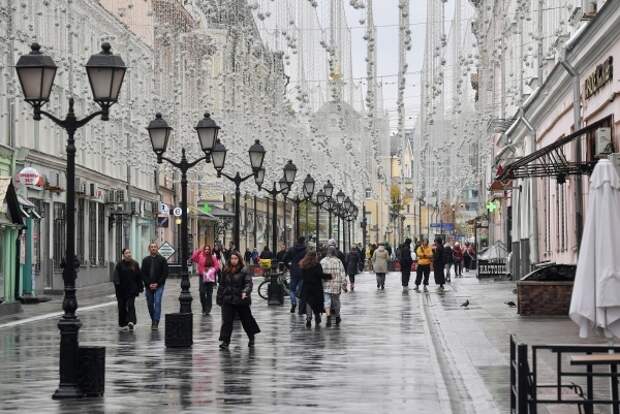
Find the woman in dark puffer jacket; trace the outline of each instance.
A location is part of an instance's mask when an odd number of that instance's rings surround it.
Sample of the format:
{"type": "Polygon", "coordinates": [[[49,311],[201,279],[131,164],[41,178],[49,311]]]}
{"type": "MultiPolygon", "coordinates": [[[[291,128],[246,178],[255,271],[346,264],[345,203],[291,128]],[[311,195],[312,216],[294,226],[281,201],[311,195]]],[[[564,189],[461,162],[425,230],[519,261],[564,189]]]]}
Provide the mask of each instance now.
{"type": "Polygon", "coordinates": [[[253,285],[252,281],[252,277],[245,268],[240,252],[232,252],[229,261],[222,272],[220,283],[217,293],[216,302],[221,307],[222,317],[222,323],[219,340],[221,340],[220,349],[227,349],[229,345],[233,327],[233,322],[235,315],[238,315],[244,329],[249,339],[248,346],[253,347],[254,343],[255,334],[259,333],[260,329],[251,312],[250,306],[251,302],[251,294],[253,285]]]}

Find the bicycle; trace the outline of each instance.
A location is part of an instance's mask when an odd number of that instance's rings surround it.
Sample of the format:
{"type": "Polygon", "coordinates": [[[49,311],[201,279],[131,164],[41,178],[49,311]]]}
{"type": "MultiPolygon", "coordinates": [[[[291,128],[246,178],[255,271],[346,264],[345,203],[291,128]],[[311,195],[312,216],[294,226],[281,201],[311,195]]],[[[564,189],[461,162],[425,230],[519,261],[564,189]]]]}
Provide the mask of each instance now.
{"type": "Polygon", "coordinates": [[[264,276],[265,280],[259,284],[258,288],[258,292],[259,296],[265,300],[268,300],[268,296],[269,286],[270,285],[272,276],[276,276],[276,283],[280,285],[284,292],[285,296],[288,296],[290,293],[290,276],[287,270],[286,272],[276,273],[266,272],[264,276]]]}

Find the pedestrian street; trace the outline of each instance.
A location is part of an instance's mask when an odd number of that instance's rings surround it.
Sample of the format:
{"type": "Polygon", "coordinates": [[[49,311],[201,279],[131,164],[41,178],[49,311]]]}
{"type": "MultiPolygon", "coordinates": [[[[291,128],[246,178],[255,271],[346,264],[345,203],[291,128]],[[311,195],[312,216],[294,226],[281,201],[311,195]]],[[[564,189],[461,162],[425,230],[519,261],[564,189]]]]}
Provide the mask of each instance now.
{"type": "MultiPolygon", "coordinates": [[[[305,328],[303,316],[289,314],[287,302],[281,307],[269,307],[254,291],[252,309],[262,331],[257,337],[255,349],[247,348],[247,338],[236,322],[229,351],[218,350],[219,308],[215,307],[212,316],[200,316],[196,285],[192,286],[194,317],[194,346],[190,349],[167,349],[164,345],[164,324],[156,331],[151,331],[144,296],[137,298],[138,324],[134,332],[118,332],[116,305],[110,305],[78,313],[83,325],[80,331],[80,344],[106,346],[106,387],[104,398],[54,401],[51,396],[58,384],[58,342],[57,317],[0,328],[0,390],[3,396],[0,406],[0,412],[60,413],[175,412],[200,412],[237,413],[246,409],[254,413],[323,412],[354,413],[451,413],[450,403],[422,306],[423,297],[437,295],[432,288],[429,294],[416,293],[402,294],[399,273],[388,274],[385,291],[376,290],[374,273],[359,275],[355,293],[344,294],[342,301],[342,324],[338,327],[305,328]]],[[[164,312],[176,312],[178,305],[178,280],[170,279],[165,287],[164,312]]]]}

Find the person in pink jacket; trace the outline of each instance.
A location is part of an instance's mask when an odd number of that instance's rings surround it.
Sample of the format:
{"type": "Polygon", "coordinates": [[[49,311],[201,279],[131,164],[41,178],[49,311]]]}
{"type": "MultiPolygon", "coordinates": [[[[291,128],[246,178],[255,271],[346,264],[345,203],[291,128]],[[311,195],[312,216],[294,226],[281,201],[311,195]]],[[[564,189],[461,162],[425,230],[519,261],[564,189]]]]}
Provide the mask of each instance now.
{"type": "Polygon", "coordinates": [[[197,249],[192,255],[192,260],[196,265],[197,271],[199,278],[199,292],[203,315],[209,315],[212,307],[212,303],[213,291],[217,281],[217,275],[220,268],[220,263],[216,256],[213,253],[209,245],[205,245],[202,249],[197,249]]]}

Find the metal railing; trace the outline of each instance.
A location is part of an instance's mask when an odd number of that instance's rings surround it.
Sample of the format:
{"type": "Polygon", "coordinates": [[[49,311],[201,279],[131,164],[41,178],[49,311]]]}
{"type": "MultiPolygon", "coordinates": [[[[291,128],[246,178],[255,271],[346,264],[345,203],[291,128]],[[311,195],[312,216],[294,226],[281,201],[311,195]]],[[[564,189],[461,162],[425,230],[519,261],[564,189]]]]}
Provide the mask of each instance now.
{"type": "Polygon", "coordinates": [[[579,413],[593,414],[595,405],[606,405],[611,406],[614,414],[619,412],[620,403],[617,398],[607,399],[595,398],[593,380],[597,377],[606,377],[617,380],[618,374],[615,369],[610,369],[610,372],[594,372],[591,364],[587,366],[585,372],[581,371],[565,370],[562,365],[564,354],[577,354],[588,355],[620,352],[620,346],[594,345],[532,345],[532,369],[530,369],[528,358],[528,345],[516,342],[515,337],[510,335],[510,400],[511,414],[537,414],[539,405],[543,404],[552,405],[573,405],[577,407],[579,413]],[[539,384],[538,379],[538,366],[539,354],[542,350],[555,354],[555,383],[547,384],[539,384]],[[555,397],[538,398],[538,390],[547,388],[555,390],[555,397]],[[585,378],[586,384],[585,393],[582,386],[567,380],[569,378],[585,378]],[[568,396],[562,392],[566,390],[572,391],[568,396]]]}

